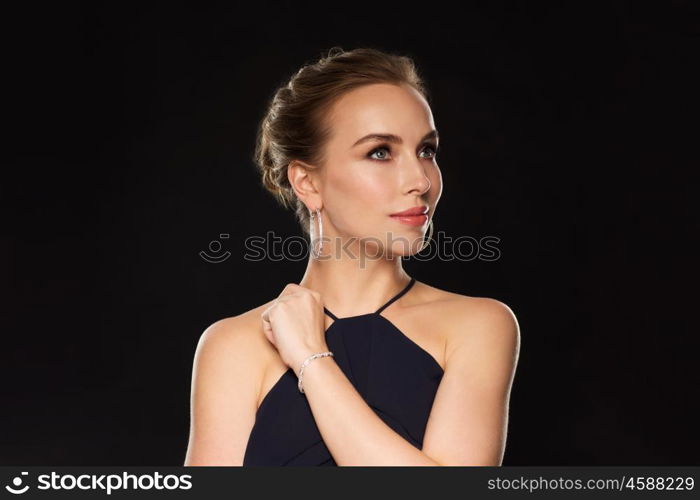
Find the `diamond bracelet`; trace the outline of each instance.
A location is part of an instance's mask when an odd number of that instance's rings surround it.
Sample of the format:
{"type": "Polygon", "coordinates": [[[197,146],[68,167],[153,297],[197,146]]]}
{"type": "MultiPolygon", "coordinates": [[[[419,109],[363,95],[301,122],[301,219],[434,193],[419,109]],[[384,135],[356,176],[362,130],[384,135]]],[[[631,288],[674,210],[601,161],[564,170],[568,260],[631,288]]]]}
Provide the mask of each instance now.
{"type": "Polygon", "coordinates": [[[333,354],[330,350],[326,352],[318,353],[312,355],[305,359],[301,366],[299,373],[298,382],[298,389],[300,393],[305,394],[302,386],[302,379],[304,368],[313,360],[317,358],[329,356],[333,356],[333,354]]]}

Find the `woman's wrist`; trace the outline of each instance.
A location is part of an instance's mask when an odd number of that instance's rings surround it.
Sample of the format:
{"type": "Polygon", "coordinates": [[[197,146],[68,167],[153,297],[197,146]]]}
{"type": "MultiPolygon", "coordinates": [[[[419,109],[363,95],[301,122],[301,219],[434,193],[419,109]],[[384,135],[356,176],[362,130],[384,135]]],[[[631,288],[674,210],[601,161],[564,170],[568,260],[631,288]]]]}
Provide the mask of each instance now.
{"type": "Polygon", "coordinates": [[[303,387],[305,378],[309,371],[315,371],[310,367],[313,365],[318,365],[323,358],[331,358],[335,355],[332,351],[326,350],[319,350],[319,351],[309,355],[300,363],[296,371],[298,380],[298,389],[301,393],[305,393],[303,387]]]}
{"type": "Polygon", "coordinates": [[[314,346],[307,347],[294,356],[294,359],[290,362],[288,364],[293,370],[298,377],[301,366],[306,359],[315,354],[332,350],[324,343],[314,346]]]}

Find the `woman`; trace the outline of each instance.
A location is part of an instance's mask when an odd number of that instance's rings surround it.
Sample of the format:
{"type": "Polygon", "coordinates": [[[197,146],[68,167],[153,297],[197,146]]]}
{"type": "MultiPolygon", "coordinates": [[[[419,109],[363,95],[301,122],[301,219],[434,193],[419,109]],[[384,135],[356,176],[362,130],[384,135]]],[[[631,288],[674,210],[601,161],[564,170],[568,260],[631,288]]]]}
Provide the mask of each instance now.
{"type": "Polygon", "coordinates": [[[443,188],[436,156],[439,140],[424,86],[410,58],[365,48],[345,52],[336,46],[318,62],[304,66],[274,96],[259,129],[255,158],[265,187],[294,212],[312,240],[311,256],[300,284],[288,284],[276,299],[239,315],[217,321],[206,329],[199,341],[193,367],[190,440],[184,465],[501,465],[505,446],[509,397],[519,351],[519,328],[512,310],[496,299],[458,295],[414,280],[402,268],[402,258],[421,250],[443,188]]]}

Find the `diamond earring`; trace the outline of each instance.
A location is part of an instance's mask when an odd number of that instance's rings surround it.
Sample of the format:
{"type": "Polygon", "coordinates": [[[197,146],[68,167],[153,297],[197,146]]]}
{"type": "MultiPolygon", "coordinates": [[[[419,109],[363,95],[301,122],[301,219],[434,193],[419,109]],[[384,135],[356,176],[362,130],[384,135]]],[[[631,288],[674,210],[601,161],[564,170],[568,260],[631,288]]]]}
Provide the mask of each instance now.
{"type": "Polygon", "coordinates": [[[433,220],[431,217],[429,224],[429,233],[427,239],[424,240],[423,244],[420,249],[419,252],[426,248],[429,244],[432,238],[433,232],[433,220]]]}
{"type": "Polygon", "coordinates": [[[320,258],[323,247],[323,227],[320,209],[316,208],[315,211],[310,211],[310,228],[309,233],[312,237],[310,242],[312,246],[311,252],[312,258],[316,259],[320,258]],[[318,229],[316,231],[314,221],[317,220],[318,229]],[[318,241],[318,248],[316,249],[315,241],[318,241]]]}

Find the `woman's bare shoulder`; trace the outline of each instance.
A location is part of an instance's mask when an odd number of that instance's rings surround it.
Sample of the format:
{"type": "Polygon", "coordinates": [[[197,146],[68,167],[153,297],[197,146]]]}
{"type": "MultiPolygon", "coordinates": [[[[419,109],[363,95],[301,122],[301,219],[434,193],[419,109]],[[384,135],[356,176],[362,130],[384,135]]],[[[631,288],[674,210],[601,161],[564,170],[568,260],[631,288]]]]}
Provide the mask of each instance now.
{"type": "Polygon", "coordinates": [[[519,327],[515,314],[507,304],[495,298],[479,296],[473,296],[452,292],[428,285],[424,283],[420,283],[421,294],[425,303],[430,309],[430,316],[439,322],[441,331],[445,332],[449,350],[450,343],[454,347],[465,341],[477,340],[479,336],[485,336],[497,337],[496,342],[511,343],[519,337],[519,327]]]}
{"type": "Polygon", "coordinates": [[[232,383],[245,384],[258,395],[263,384],[268,368],[278,357],[277,351],[265,336],[262,326],[261,313],[274,302],[269,302],[232,316],[222,318],[209,325],[201,334],[196,351],[196,361],[205,363],[232,383]]]}
{"type": "Polygon", "coordinates": [[[272,348],[264,334],[262,327],[261,316],[264,310],[272,304],[272,300],[266,303],[235,315],[219,319],[208,326],[202,334],[200,342],[208,342],[223,348],[234,348],[238,350],[245,350],[247,354],[258,357],[264,355],[267,350],[272,348]]]}
{"type": "Polygon", "coordinates": [[[510,309],[506,304],[494,298],[477,296],[472,296],[441,289],[427,284],[427,283],[416,281],[416,288],[419,292],[420,296],[420,301],[431,307],[442,308],[456,312],[467,308],[469,312],[473,314],[480,311],[487,311],[490,309],[506,308],[510,309]]]}
{"type": "Polygon", "coordinates": [[[191,426],[186,465],[238,465],[242,463],[248,437],[255,420],[255,413],[261,385],[267,366],[266,360],[271,346],[262,329],[260,315],[265,307],[260,306],[237,315],[220,319],[208,326],[200,336],[193,362],[191,405],[191,426]]]}

